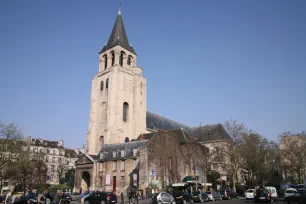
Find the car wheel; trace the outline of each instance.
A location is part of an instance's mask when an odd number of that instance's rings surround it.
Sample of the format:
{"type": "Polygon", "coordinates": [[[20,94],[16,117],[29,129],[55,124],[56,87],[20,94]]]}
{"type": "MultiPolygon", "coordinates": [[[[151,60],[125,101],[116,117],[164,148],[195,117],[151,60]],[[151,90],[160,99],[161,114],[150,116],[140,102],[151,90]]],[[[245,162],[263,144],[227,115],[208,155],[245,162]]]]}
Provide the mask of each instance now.
{"type": "Polygon", "coordinates": [[[162,204],[162,202],[160,201],[158,201],[158,204],[162,204]]]}
{"type": "Polygon", "coordinates": [[[228,199],[231,200],[232,199],[229,195],[228,199]]]}
{"type": "Polygon", "coordinates": [[[87,200],[86,199],[85,204],[89,204],[91,203],[87,200]]]}

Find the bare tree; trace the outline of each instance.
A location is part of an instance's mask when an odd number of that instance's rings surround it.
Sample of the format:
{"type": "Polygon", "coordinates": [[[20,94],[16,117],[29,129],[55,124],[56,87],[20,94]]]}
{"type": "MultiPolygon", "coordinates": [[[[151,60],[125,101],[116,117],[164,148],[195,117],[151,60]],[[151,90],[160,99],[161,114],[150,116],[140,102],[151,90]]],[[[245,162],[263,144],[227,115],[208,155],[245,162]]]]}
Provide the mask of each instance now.
{"type": "Polygon", "coordinates": [[[297,176],[298,178],[298,182],[300,183],[302,179],[302,175],[304,174],[305,170],[306,160],[305,155],[306,157],[306,137],[304,132],[296,134],[290,132],[286,132],[281,134],[281,147],[280,151],[281,153],[282,165],[284,169],[289,171],[291,176],[291,181],[293,182],[294,177],[297,176]]]}
{"type": "Polygon", "coordinates": [[[64,157],[60,157],[58,161],[57,172],[59,182],[62,183],[64,183],[60,181],[64,181],[65,174],[69,169],[69,161],[67,161],[64,157]]]}
{"type": "Polygon", "coordinates": [[[23,137],[21,132],[17,125],[13,123],[7,125],[0,121],[0,189],[2,188],[4,179],[8,179],[8,172],[7,172],[9,164],[13,161],[12,160],[21,150],[23,143],[21,140],[23,137]]]}
{"type": "Polygon", "coordinates": [[[11,159],[9,156],[10,155],[20,152],[21,148],[21,144],[20,142],[23,137],[21,132],[17,125],[13,123],[6,125],[2,122],[0,120],[0,169],[2,169],[9,163],[11,159]]]}
{"type": "Polygon", "coordinates": [[[241,169],[242,165],[241,154],[243,153],[241,152],[242,146],[242,139],[243,135],[247,133],[248,131],[244,124],[239,122],[236,120],[229,120],[224,123],[224,127],[227,133],[228,133],[232,140],[232,142],[228,143],[225,144],[222,149],[217,149],[213,151],[216,151],[212,154],[216,155],[215,158],[219,163],[223,165],[223,166],[231,176],[232,179],[233,189],[236,190],[237,174],[240,169],[241,169]]]}

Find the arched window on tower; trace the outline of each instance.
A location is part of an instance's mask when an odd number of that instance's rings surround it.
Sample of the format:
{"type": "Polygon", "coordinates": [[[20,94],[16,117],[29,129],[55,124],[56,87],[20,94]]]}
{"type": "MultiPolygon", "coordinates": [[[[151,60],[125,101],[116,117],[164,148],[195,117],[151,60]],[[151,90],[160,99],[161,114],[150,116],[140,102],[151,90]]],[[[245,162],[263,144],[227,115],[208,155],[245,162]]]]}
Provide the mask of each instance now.
{"type": "Polygon", "coordinates": [[[108,89],[109,83],[109,79],[107,77],[106,82],[106,89],[108,89]]]}
{"type": "Polygon", "coordinates": [[[112,53],[111,51],[112,61],[112,66],[114,66],[115,62],[115,55],[114,50],[112,53]]]}
{"type": "Polygon", "coordinates": [[[100,146],[100,148],[102,148],[104,144],[104,136],[100,136],[99,142],[100,146]]]}
{"type": "Polygon", "coordinates": [[[124,122],[128,122],[128,120],[129,114],[128,116],[129,108],[129,104],[126,102],[124,102],[123,105],[123,120],[124,122]]]}
{"type": "Polygon", "coordinates": [[[104,87],[104,83],[105,82],[101,81],[100,86],[100,91],[103,91],[104,87]]]}
{"type": "Polygon", "coordinates": [[[129,55],[127,61],[127,65],[131,65],[132,60],[132,56],[129,55]]]}
{"type": "Polygon", "coordinates": [[[105,55],[103,56],[104,60],[104,68],[107,69],[107,55],[105,55]]]}
{"type": "Polygon", "coordinates": [[[125,53],[122,51],[120,53],[120,57],[119,62],[120,66],[123,66],[123,61],[125,53]]]}

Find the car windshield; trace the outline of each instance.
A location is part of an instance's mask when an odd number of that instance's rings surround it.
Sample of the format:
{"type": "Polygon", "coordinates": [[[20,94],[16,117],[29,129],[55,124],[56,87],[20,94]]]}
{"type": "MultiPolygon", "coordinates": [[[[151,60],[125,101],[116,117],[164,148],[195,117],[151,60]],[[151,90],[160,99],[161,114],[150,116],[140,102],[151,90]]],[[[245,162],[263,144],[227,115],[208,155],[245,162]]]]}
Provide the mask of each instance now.
{"type": "Polygon", "coordinates": [[[224,195],[225,193],[225,191],[223,190],[221,190],[219,191],[221,195],[224,195]]]}
{"type": "Polygon", "coordinates": [[[295,193],[297,191],[293,190],[286,190],[285,194],[286,193],[295,193]]]}
{"type": "Polygon", "coordinates": [[[251,189],[246,191],[248,192],[246,193],[253,193],[255,191],[251,189]]]}
{"type": "Polygon", "coordinates": [[[256,190],[256,193],[262,193],[267,194],[270,192],[265,188],[260,188],[256,190]]]}
{"type": "Polygon", "coordinates": [[[213,194],[210,192],[206,192],[206,194],[213,194]]]}

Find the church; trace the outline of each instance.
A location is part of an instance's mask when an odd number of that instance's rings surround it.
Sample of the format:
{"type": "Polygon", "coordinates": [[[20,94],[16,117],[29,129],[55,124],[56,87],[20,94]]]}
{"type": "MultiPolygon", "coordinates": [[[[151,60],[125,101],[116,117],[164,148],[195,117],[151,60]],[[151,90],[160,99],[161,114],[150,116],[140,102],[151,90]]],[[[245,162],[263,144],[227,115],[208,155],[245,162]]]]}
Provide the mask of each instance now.
{"type": "Polygon", "coordinates": [[[143,70],[137,64],[137,57],[135,49],[129,43],[120,9],[108,41],[99,53],[99,70],[92,80],[90,114],[89,125],[87,134],[86,149],[76,163],[75,186],[75,191],[98,190],[113,191],[117,193],[125,192],[130,187],[143,191],[153,185],[161,188],[170,184],[181,181],[185,176],[194,176],[201,182],[206,182],[207,157],[209,149],[203,143],[210,141],[231,141],[221,124],[196,128],[192,128],[147,110],[146,105],[146,79],[143,75],[143,70]],[[202,131],[203,127],[210,130],[202,131]]]}

